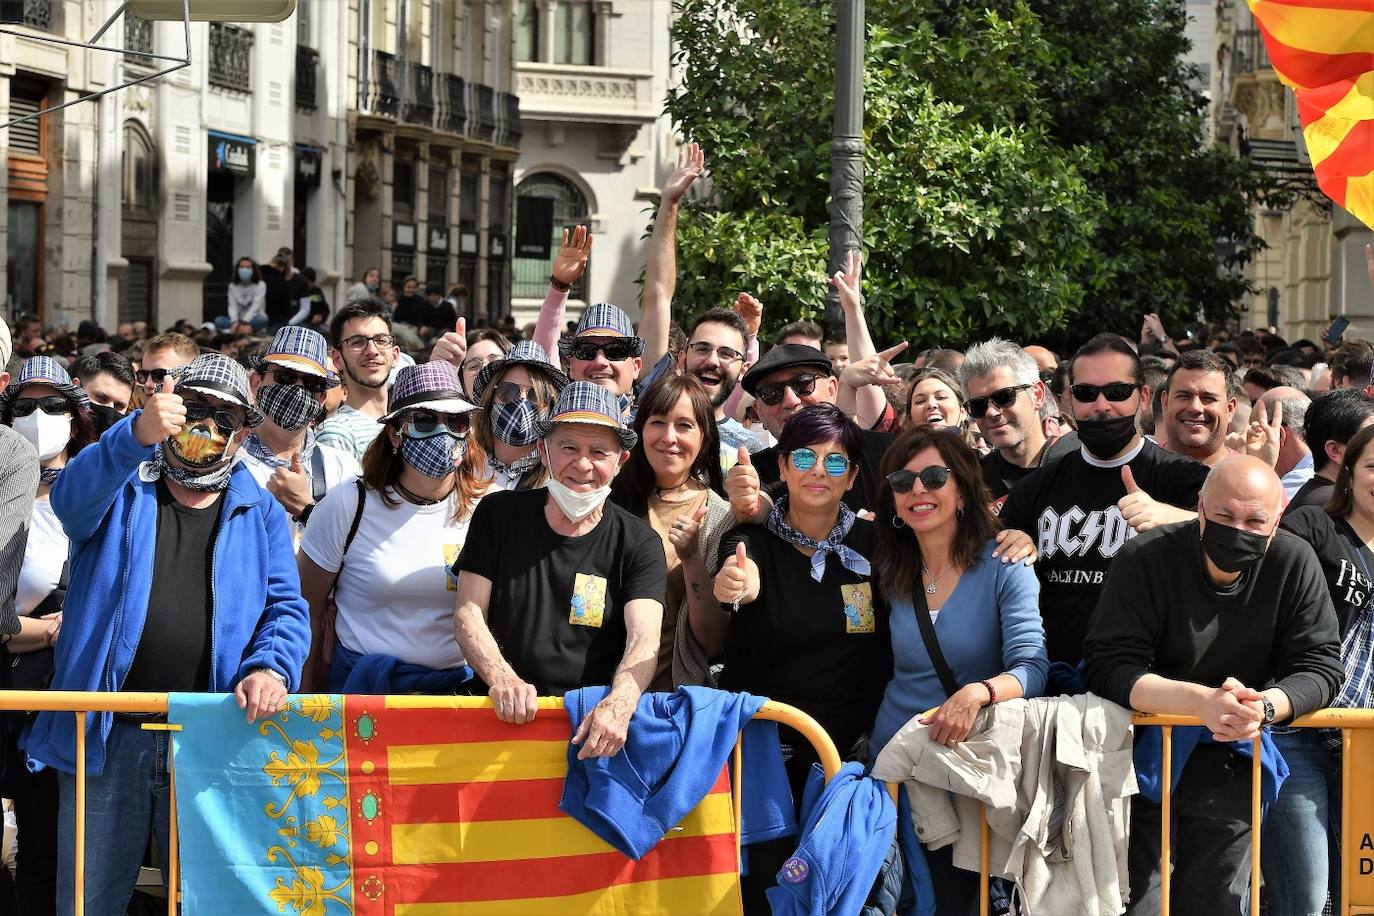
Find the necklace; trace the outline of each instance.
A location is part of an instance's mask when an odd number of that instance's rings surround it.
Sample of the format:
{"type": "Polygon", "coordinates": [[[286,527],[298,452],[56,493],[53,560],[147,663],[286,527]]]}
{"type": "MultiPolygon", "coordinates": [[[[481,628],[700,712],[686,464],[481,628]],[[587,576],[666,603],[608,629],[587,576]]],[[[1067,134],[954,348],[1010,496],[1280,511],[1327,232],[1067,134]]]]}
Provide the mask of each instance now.
{"type": "Polygon", "coordinates": [[[426,506],[435,505],[449,498],[452,493],[452,489],[441,498],[433,499],[419,496],[415,494],[403,485],[398,478],[393,485],[397,491],[406,501],[419,506],[426,506]]]}
{"type": "Polygon", "coordinates": [[[941,578],[955,565],[952,560],[941,572],[936,575],[932,576],[926,566],[922,563],[922,570],[923,574],[930,577],[930,583],[924,587],[928,594],[934,594],[937,589],[937,581],[941,578]]]}

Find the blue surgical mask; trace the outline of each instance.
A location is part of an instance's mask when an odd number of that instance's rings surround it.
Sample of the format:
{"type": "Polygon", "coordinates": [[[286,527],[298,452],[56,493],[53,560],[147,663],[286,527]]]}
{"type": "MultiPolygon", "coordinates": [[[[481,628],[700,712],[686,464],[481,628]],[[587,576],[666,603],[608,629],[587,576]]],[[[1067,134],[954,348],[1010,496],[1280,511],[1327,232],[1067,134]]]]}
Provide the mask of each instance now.
{"type": "Polygon", "coordinates": [[[370,282],[365,284],[369,292],[375,294],[379,289],[379,284],[370,282]]]}
{"type": "Polygon", "coordinates": [[[240,267],[237,272],[240,282],[247,283],[252,280],[253,272],[252,268],[246,267],[240,267]]]}

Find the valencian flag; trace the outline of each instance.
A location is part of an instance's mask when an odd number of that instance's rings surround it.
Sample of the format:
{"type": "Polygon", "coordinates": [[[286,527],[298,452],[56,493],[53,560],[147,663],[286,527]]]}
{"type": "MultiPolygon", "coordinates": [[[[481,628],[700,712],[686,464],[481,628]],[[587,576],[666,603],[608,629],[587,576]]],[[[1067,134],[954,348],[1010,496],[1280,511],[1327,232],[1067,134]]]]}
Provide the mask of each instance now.
{"type": "Polygon", "coordinates": [[[473,708],[473,698],[293,695],[285,712],[250,726],[231,695],[172,694],[168,717],[182,727],[173,740],[184,911],[189,914],[287,913],[296,916],[540,916],[544,914],[737,914],[741,912],[732,806],[726,769],[701,804],[640,861],[629,860],[559,809],[571,729],[560,699],[542,699],[535,722],[520,727],[499,722],[490,707],[473,708]]]}
{"type": "Polygon", "coordinates": [[[1333,200],[1369,226],[1374,228],[1374,0],[1247,0],[1261,31],[1273,66],[1280,79],[1295,90],[1303,133],[1319,187],[1333,200]]]}

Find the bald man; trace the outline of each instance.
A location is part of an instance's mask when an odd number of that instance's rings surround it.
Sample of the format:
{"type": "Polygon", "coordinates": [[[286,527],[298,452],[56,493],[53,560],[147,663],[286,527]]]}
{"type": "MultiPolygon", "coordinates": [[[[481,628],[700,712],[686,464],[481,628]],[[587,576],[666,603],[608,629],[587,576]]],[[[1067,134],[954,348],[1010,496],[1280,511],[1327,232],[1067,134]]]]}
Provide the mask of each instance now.
{"type": "Polygon", "coordinates": [[[1275,418],[1275,406],[1281,408],[1281,423],[1277,448],[1274,452],[1274,470],[1280,476],[1287,502],[1314,476],[1314,458],[1303,436],[1304,423],[1310,400],[1304,392],[1290,387],[1277,387],[1264,393],[1258,401],[1263,407],[1263,412],[1256,410],[1254,422],[1272,422],[1275,418]]]}
{"type": "MultiPolygon", "coordinates": [[[[1085,641],[1086,684],[1093,693],[1138,711],[1200,717],[1206,729],[1175,729],[1174,778],[1173,911],[1240,915],[1249,901],[1251,764],[1236,760],[1237,747],[1246,750],[1263,725],[1285,721],[1327,705],[1343,681],[1338,623],[1318,560],[1307,542],[1277,529],[1283,503],[1283,489],[1274,471],[1259,459],[1244,456],[1225,459],[1210,472],[1200,494],[1198,520],[1161,526],[1126,543],[1111,567],[1085,641]]],[[[1149,761],[1150,735],[1139,735],[1135,761],[1144,791],[1133,800],[1129,861],[1132,914],[1158,913],[1160,838],[1158,738],[1149,761]]]]}
{"type": "Polygon", "coordinates": [[[1059,362],[1058,358],[1053,352],[1042,346],[1031,344],[1022,349],[1035,361],[1041,373],[1052,373],[1057,367],[1059,362]]]}

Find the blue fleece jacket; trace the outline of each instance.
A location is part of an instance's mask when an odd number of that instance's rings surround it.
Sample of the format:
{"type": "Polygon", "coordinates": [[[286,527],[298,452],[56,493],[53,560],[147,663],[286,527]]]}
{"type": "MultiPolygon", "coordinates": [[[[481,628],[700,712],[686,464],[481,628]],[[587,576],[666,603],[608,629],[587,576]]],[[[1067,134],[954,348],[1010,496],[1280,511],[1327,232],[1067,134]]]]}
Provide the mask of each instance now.
{"type": "MultiPolygon", "coordinates": [[[[135,411],[72,459],[50,491],[50,503],[72,544],[61,640],[57,641],[53,690],[119,691],[133,661],[145,623],[156,549],[157,511],[156,483],[142,478],[139,466],[152,458],[155,448],[140,445],[131,431],[141,411],[135,411]]],[[[309,610],[301,595],[290,528],[283,510],[241,463],[232,472],[213,548],[210,692],[228,693],[252,670],[266,667],[286,676],[289,688],[295,689],[310,643],[309,610]]],[[[34,762],[75,773],[75,722],[71,713],[40,712],[24,745],[34,762]]],[[[104,712],[88,720],[87,772],[101,774],[112,715],[104,712]]]]}
{"type": "Polygon", "coordinates": [[[473,670],[468,666],[451,669],[432,669],[422,665],[407,663],[395,657],[381,653],[362,654],[354,652],[336,642],[330,673],[328,689],[330,693],[380,695],[422,694],[427,695],[452,694],[473,678],[473,670]]]}
{"type": "Polygon", "coordinates": [[[850,916],[861,911],[897,834],[897,808],[882,782],[864,774],[862,764],[849,761],[827,785],[817,766],[809,779],[803,796],[801,844],[795,854],[784,863],[777,876],[778,885],[765,891],[774,916],[850,916]]]}
{"type": "MultiPolygon", "coordinates": [[[[775,723],[749,721],[767,699],[695,686],[679,687],[676,692],[643,694],[631,721],[625,746],[614,757],[577,760],[578,746],[568,745],[568,773],[559,807],[623,854],[638,860],[690,813],[713,788],[741,730],[775,723]]],[[[747,730],[744,743],[746,783],[744,797],[759,796],[758,810],[786,811],[792,803],[774,728],[770,758],[763,734],[747,730]],[[778,790],[788,793],[779,803],[767,802],[778,790]],[[750,746],[761,750],[751,766],[750,746]]],[[[565,693],[564,702],[574,731],[609,690],[605,687],[587,687],[565,693]]],[[[772,823],[766,833],[755,829],[754,841],[795,833],[795,824],[772,823]]]]}
{"type": "MultiPolygon", "coordinates": [[[[1157,805],[1162,800],[1163,735],[1161,727],[1149,726],[1138,729],[1133,755],[1140,795],[1157,805]]],[[[1264,728],[1261,735],[1261,800],[1266,806],[1276,800],[1282,784],[1289,775],[1289,767],[1274,742],[1269,729],[1264,728]]],[[[1172,729],[1171,773],[1171,785],[1177,788],[1189,757],[1198,745],[1216,743],[1208,730],[1200,726],[1177,726],[1172,729]]],[[[1253,759],[1253,749],[1250,741],[1228,742],[1232,751],[1243,757],[1253,759]]]]}

